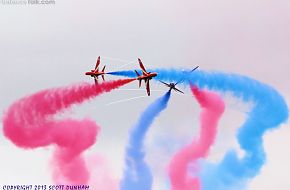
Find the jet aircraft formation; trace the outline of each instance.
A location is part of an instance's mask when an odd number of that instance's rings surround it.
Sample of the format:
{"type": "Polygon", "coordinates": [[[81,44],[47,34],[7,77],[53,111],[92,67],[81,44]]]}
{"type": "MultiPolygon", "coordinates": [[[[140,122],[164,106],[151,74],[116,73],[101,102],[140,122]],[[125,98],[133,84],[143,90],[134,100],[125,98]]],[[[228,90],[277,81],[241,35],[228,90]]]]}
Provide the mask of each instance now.
{"type": "MultiPolygon", "coordinates": [[[[139,81],[139,89],[141,86],[142,80],[144,80],[146,88],[147,94],[149,97],[150,95],[150,85],[149,81],[153,78],[157,76],[159,74],[156,72],[147,72],[140,58],[138,58],[138,62],[141,69],[142,74],[141,74],[136,70],[135,69],[136,77],[135,79],[139,81]]],[[[99,70],[100,62],[100,55],[97,59],[97,61],[94,69],[85,73],[85,75],[89,75],[89,76],[93,77],[96,85],[98,84],[99,76],[101,76],[104,82],[105,80],[105,79],[104,75],[108,73],[105,72],[106,65],[101,69],[103,70],[99,70]]],[[[174,90],[176,91],[184,94],[184,92],[180,90],[175,86],[185,80],[183,79],[181,79],[181,80],[175,83],[168,83],[161,81],[159,81],[168,87],[169,87],[169,91],[174,90]]],[[[192,70],[191,69],[190,73],[196,70],[199,66],[197,66],[192,70]]]]}

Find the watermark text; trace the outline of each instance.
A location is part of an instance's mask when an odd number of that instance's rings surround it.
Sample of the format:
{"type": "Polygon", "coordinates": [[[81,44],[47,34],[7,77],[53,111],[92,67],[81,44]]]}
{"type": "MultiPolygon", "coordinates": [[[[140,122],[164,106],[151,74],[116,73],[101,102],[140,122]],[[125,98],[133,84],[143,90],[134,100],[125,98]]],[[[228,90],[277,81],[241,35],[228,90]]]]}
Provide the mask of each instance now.
{"type": "Polygon", "coordinates": [[[56,0],[0,0],[0,5],[54,5],[56,4],[56,0]]]}

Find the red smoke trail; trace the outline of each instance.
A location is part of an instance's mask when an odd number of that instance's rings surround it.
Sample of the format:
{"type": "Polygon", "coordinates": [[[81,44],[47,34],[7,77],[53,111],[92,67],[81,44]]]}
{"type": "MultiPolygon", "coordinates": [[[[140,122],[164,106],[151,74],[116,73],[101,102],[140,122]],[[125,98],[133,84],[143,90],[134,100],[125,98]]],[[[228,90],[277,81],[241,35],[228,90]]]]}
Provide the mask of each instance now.
{"type": "Polygon", "coordinates": [[[68,87],[45,90],[36,93],[30,96],[21,99],[10,106],[3,118],[3,125],[4,135],[12,141],[16,145],[23,148],[36,148],[56,144],[57,148],[55,152],[53,160],[55,165],[54,177],[55,183],[84,184],[88,183],[89,178],[89,174],[81,153],[95,143],[99,128],[94,121],[87,119],[79,121],[69,119],[61,120],[56,120],[52,117],[57,113],[65,109],[74,104],[79,104],[86,100],[112,90],[133,81],[135,79],[127,79],[101,83],[97,86],[85,83],[68,87]]]}
{"type": "Polygon", "coordinates": [[[119,179],[112,177],[113,176],[111,172],[109,171],[112,171],[106,159],[99,155],[91,155],[86,158],[87,164],[90,169],[91,173],[91,178],[89,183],[90,185],[90,190],[118,190],[119,188],[119,179]]]}
{"type": "Polygon", "coordinates": [[[192,176],[188,173],[188,168],[191,163],[195,164],[194,171],[190,170],[190,172],[197,173],[196,162],[198,159],[206,157],[208,153],[210,148],[213,144],[216,136],[217,131],[217,127],[218,121],[224,111],[224,103],[222,99],[216,94],[212,92],[204,91],[199,90],[196,86],[191,86],[192,93],[193,93],[200,105],[202,109],[200,116],[200,120],[201,126],[199,139],[195,140],[190,144],[184,147],[176,154],[174,156],[169,166],[169,174],[171,182],[171,190],[197,190],[201,189],[199,179],[192,176]]]}

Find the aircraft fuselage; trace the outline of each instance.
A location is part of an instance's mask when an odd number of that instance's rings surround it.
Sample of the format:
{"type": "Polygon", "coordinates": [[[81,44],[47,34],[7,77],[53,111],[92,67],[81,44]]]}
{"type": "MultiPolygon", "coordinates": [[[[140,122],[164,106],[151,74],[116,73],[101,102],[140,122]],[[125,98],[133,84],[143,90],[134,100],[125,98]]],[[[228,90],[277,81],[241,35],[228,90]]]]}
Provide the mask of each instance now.
{"type": "Polygon", "coordinates": [[[154,77],[157,76],[157,73],[150,73],[150,74],[138,76],[137,79],[140,80],[148,80],[146,79],[150,80],[154,77]]]}
{"type": "Polygon", "coordinates": [[[86,72],[85,75],[90,75],[92,77],[103,75],[106,73],[104,72],[97,72],[89,71],[91,72],[86,72]]]}

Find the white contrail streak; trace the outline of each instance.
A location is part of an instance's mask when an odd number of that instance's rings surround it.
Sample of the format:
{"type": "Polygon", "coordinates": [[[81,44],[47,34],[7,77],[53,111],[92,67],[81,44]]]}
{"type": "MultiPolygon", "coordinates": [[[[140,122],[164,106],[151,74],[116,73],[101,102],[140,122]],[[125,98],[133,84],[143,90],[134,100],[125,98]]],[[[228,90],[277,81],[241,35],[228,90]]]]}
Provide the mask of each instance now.
{"type": "MultiPolygon", "coordinates": [[[[117,89],[114,91],[144,91],[144,89],[117,89]]],[[[149,91],[163,92],[166,90],[152,90],[152,89],[149,91]]]]}
{"type": "Polygon", "coordinates": [[[116,101],[106,104],[106,106],[112,105],[118,103],[124,102],[136,99],[148,97],[146,96],[137,96],[139,97],[135,97],[121,100],[116,101]]]}

